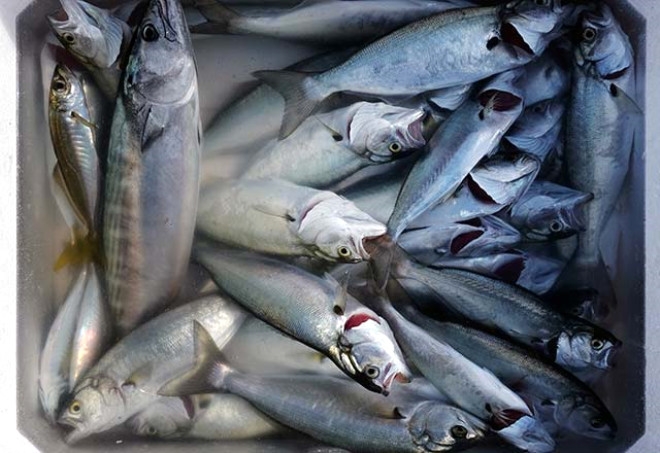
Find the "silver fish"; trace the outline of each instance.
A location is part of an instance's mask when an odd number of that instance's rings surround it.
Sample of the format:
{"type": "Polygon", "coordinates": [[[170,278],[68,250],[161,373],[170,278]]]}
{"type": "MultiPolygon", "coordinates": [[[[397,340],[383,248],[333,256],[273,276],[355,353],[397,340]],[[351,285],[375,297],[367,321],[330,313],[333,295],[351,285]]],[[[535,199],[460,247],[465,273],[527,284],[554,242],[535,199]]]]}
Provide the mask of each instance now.
{"type": "Polygon", "coordinates": [[[193,417],[197,414],[189,412],[189,408],[194,408],[192,401],[194,397],[182,397],[180,398],[160,398],[126,422],[126,426],[136,435],[156,438],[169,439],[181,438],[187,434],[194,424],[193,417]]]}
{"type": "Polygon", "coordinates": [[[328,191],[321,191],[277,180],[227,180],[204,189],[200,195],[200,204],[197,219],[197,231],[205,236],[227,244],[266,253],[315,257],[330,261],[356,262],[369,258],[363,246],[363,240],[383,235],[386,231],[385,226],[359,210],[350,202],[328,191]]]}
{"type": "Polygon", "coordinates": [[[501,252],[510,249],[522,240],[520,233],[510,225],[495,216],[486,216],[466,221],[447,225],[439,224],[431,224],[425,228],[420,226],[404,231],[399,240],[401,247],[421,262],[429,264],[436,264],[445,258],[478,256],[501,252]]]}
{"type": "Polygon", "coordinates": [[[585,319],[590,322],[595,323],[602,321],[601,315],[598,311],[598,292],[591,288],[562,291],[558,291],[547,294],[545,298],[549,303],[554,305],[560,310],[585,319]]]}
{"type": "Polygon", "coordinates": [[[106,176],[103,238],[107,270],[108,296],[119,334],[124,334],[161,309],[177,295],[188,265],[198,202],[201,138],[196,67],[190,37],[180,4],[174,0],[151,0],[138,31],[123,79],[113,121],[106,176]]]}
{"type": "Polygon", "coordinates": [[[588,203],[593,199],[593,195],[568,188],[546,181],[537,181],[532,183],[528,190],[517,202],[512,205],[505,215],[505,219],[522,232],[529,241],[541,241],[565,238],[585,230],[582,211],[588,209],[588,203]]]}
{"type": "Polygon", "coordinates": [[[64,183],[64,189],[73,209],[82,224],[92,236],[96,235],[97,208],[101,179],[96,137],[96,127],[92,120],[81,80],[66,66],[60,64],[56,66],[52,79],[49,96],[49,125],[52,142],[58,161],[59,172],[64,183]]]}
{"type": "Polygon", "coordinates": [[[534,155],[543,163],[555,147],[563,131],[563,117],[565,109],[565,104],[563,100],[552,99],[535,104],[527,108],[507,133],[504,140],[512,145],[518,150],[534,155]]]}
{"type": "Polygon", "coordinates": [[[466,412],[446,404],[429,401],[418,405],[408,413],[400,414],[394,405],[363,390],[352,381],[330,377],[297,375],[285,376],[256,376],[243,374],[229,367],[211,339],[201,326],[196,326],[197,364],[191,371],[165,385],[159,392],[165,395],[185,394],[198,388],[204,388],[228,391],[244,398],[260,410],[283,424],[330,444],[356,451],[373,452],[384,451],[420,453],[435,451],[446,451],[456,447],[467,446],[484,436],[484,424],[466,412]],[[211,373],[212,368],[218,371],[211,373]]]}
{"type": "Polygon", "coordinates": [[[60,0],[63,7],[62,14],[48,16],[49,22],[57,37],[66,49],[88,68],[108,99],[114,100],[117,94],[121,73],[120,65],[128,49],[132,34],[128,25],[105,10],[80,0],[60,0]]]}
{"type": "Polygon", "coordinates": [[[286,105],[280,136],[285,138],[330,95],[339,92],[348,92],[374,96],[413,96],[426,91],[470,83],[525,64],[541,53],[558,32],[563,18],[573,7],[559,7],[559,2],[554,0],[537,5],[532,0],[524,0],[515,4],[497,7],[467,8],[447,11],[404,27],[372,43],[337,67],[317,75],[305,75],[291,72],[259,71],[254,75],[279,91],[285,97],[286,105]]]}
{"type": "Polygon", "coordinates": [[[194,258],[207,269],[218,286],[233,297],[256,316],[292,337],[329,357],[342,371],[370,390],[386,394],[394,380],[406,382],[409,373],[387,324],[370,310],[356,303],[358,307],[350,312],[347,308],[348,301],[355,303],[332,277],[321,278],[295,267],[276,260],[242,252],[217,251],[205,246],[196,246],[194,258]],[[358,328],[365,324],[381,333],[367,332],[358,328]]]}
{"type": "Polygon", "coordinates": [[[522,112],[523,101],[515,87],[514,80],[507,90],[492,90],[488,84],[474,101],[466,103],[451,115],[439,128],[429,142],[428,149],[418,160],[407,175],[397,199],[392,215],[388,222],[388,233],[396,240],[407,226],[434,205],[443,203],[453,194],[474,167],[485,157],[495,150],[504,134],[522,112]]]}
{"type": "Polygon", "coordinates": [[[67,407],[60,416],[59,423],[75,428],[67,435],[67,442],[74,443],[94,433],[102,432],[123,423],[159,399],[157,391],[164,383],[192,365],[194,359],[193,320],[205,325],[219,346],[225,345],[240,326],[246,315],[235,303],[217,296],[209,296],[167,312],[141,326],[110,349],[83,378],[76,387],[67,407]]]}
{"type": "MultiPolygon", "coordinates": [[[[640,113],[633,99],[635,95],[635,72],[633,51],[628,38],[622,30],[608,6],[600,3],[595,11],[584,13],[580,24],[582,40],[575,50],[573,70],[573,85],[567,114],[566,167],[570,186],[580,191],[593,194],[593,199],[585,208],[585,231],[579,235],[578,249],[568,266],[562,279],[566,286],[597,288],[605,305],[613,305],[615,301],[611,282],[601,256],[600,235],[613,210],[627,173],[636,125],[640,113]]],[[[615,243],[607,246],[616,248],[615,243]]]]}
{"type": "Polygon", "coordinates": [[[291,8],[278,9],[262,13],[241,14],[222,4],[212,0],[196,0],[195,7],[209,22],[190,27],[193,33],[232,34],[253,34],[300,42],[324,45],[343,45],[373,40],[417,20],[452,9],[472,6],[469,2],[461,0],[442,0],[438,1],[418,0],[363,0],[352,4],[342,0],[306,0],[291,8]]]}
{"type": "Polygon", "coordinates": [[[532,106],[540,102],[561,98],[570,92],[571,78],[570,73],[565,69],[563,61],[557,56],[550,49],[539,58],[524,66],[525,76],[521,88],[524,94],[525,102],[527,106],[532,106]]]}

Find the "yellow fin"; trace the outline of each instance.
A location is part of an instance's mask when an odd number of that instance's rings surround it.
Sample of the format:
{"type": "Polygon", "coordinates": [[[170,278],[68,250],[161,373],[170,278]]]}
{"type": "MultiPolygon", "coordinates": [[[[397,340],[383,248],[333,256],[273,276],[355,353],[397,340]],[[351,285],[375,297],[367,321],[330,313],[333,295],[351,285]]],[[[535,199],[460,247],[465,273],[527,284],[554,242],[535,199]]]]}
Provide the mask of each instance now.
{"type": "Polygon", "coordinates": [[[100,256],[98,248],[97,240],[85,231],[74,229],[71,241],[65,247],[55,262],[53,266],[55,273],[68,266],[73,266],[90,262],[100,262],[100,256]]]}

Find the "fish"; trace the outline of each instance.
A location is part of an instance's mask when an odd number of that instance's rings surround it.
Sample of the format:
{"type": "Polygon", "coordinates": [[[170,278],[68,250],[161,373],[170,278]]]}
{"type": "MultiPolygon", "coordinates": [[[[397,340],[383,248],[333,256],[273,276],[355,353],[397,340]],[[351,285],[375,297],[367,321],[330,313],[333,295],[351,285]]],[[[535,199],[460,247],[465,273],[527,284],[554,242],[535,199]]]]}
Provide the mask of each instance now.
{"type": "Polygon", "coordinates": [[[556,99],[561,99],[569,93],[571,85],[571,75],[562,57],[556,49],[550,48],[537,59],[524,66],[524,80],[521,84],[521,88],[525,101],[526,106],[533,106],[539,103],[556,99]]]}
{"type": "Polygon", "coordinates": [[[47,16],[50,25],[58,39],[67,50],[90,71],[101,89],[108,99],[115,100],[120,82],[123,61],[127,54],[132,38],[132,32],[128,25],[104,9],[97,7],[82,0],[60,0],[63,9],[60,13],[47,16]]]}
{"type": "Polygon", "coordinates": [[[505,133],[523,111],[523,100],[518,94],[514,78],[505,92],[503,88],[495,90],[488,85],[481,90],[476,99],[463,105],[444,122],[429,141],[428,148],[415,163],[406,177],[400,191],[393,211],[387,225],[389,234],[395,241],[408,225],[434,205],[443,203],[453,194],[474,167],[485,157],[493,153],[505,133]]]}
{"type": "MultiPolygon", "coordinates": [[[[482,420],[496,433],[505,428],[527,423],[525,419],[534,419],[533,414],[524,401],[489,371],[475,364],[446,343],[435,339],[422,329],[409,321],[395,309],[385,295],[378,294],[369,299],[374,309],[387,320],[392,328],[396,338],[408,359],[423,376],[427,379],[452,403],[482,420]]],[[[506,436],[505,440],[517,446],[527,445],[523,442],[532,438],[539,439],[537,451],[545,451],[549,452],[554,450],[554,441],[538,422],[534,421],[522,436],[506,436]]]]}
{"type": "Polygon", "coordinates": [[[527,107],[521,116],[506,134],[504,140],[520,151],[535,155],[541,162],[545,162],[547,158],[554,149],[559,141],[563,130],[563,117],[565,110],[565,104],[563,100],[551,99],[527,107]]]}
{"type": "Polygon", "coordinates": [[[255,35],[271,37],[290,41],[329,46],[357,44],[374,40],[410,23],[447,10],[472,6],[469,2],[460,0],[442,0],[438,1],[416,0],[363,0],[358,3],[350,3],[343,0],[306,0],[293,7],[274,9],[264,12],[241,13],[221,3],[211,0],[196,0],[195,8],[207,19],[206,23],[198,24],[191,27],[192,33],[255,35]]]}
{"type": "Polygon", "coordinates": [[[556,310],[525,289],[484,275],[460,269],[429,267],[416,262],[385,236],[368,245],[372,252],[370,262],[377,282],[384,287],[388,280],[394,279],[408,293],[413,301],[442,308],[446,316],[467,320],[502,334],[516,341],[541,351],[557,363],[572,369],[609,369],[611,357],[621,346],[621,342],[611,333],[582,319],[556,310]]]}
{"type": "Polygon", "coordinates": [[[180,398],[162,398],[158,399],[136,415],[129,419],[125,424],[128,429],[136,435],[140,436],[164,439],[177,439],[185,437],[194,424],[193,417],[197,414],[189,412],[191,408],[194,409],[193,397],[182,397],[180,398]]]}
{"type": "Polygon", "coordinates": [[[409,317],[437,339],[446,342],[474,362],[490,370],[508,385],[514,385],[521,392],[532,397],[536,404],[553,407],[553,420],[561,427],[583,436],[606,440],[613,439],[617,431],[617,425],[615,419],[601,400],[591,389],[570,373],[546,361],[546,359],[532,351],[485,332],[472,328],[451,323],[440,323],[417,313],[409,317]]]}
{"type": "Polygon", "coordinates": [[[196,366],[187,373],[171,381],[158,391],[163,395],[174,395],[185,394],[201,388],[217,391],[227,391],[244,398],[261,411],[281,423],[327,443],[354,451],[375,452],[386,450],[396,452],[415,452],[447,451],[455,447],[465,447],[481,439],[484,434],[484,424],[475,417],[460,409],[431,401],[419,404],[410,412],[401,414],[394,405],[363,390],[352,381],[340,378],[302,375],[260,376],[244,374],[230,367],[208,334],[204,333],[203,328],[196,324],[196,366]]]}
{"type": "Polygon", "coordinates": [[[565,187],[546,181],[534,181],[524,195],[511,206],[504,215],[505,220],[521,231],[528,241],[546,241],[566,238],[585,230],[585,221],[582,212],[586,210],[594,197],[592,193],[586,193],[565,187]]]}
{"type": "Polygon", "coordinates": [[[414,96],[422,92],[469,83],[524,65],[543,53],[549,42],[559,34],[563,17],[574,8],[553,0],[537,6],[532,0],[524,0],[514,5],[450,10],[410,24],[372,43],[335,68],[315,75],[302,74],[289,71],[258,71],[253,75],[281,93],[285,100],[285,112],[280,132],[280,139],[288,136],[310,115],[315,112],[321,102],[334,93],[347,92],[368,96],[414,96]]]}
{"type": "Polygon", "coordinates": [[[193,320],[202,323],[214,337],[218,345],[222,346],[228,342],[248,315],[232,301],[217,295],[210,295],[166,312],[141,326],[115,344],[82,378],[73,391],[67,405],[59,416],[58,423],[73,428],[66,437],[67,443],[75,443],[95,433],[103,432],[123,423],[161,398],[156,391],[179,373],[189,368],[194,363],[193,320]]]}
{"type": "MultiPolygon", "coordinates": [[[[577,288],[592,287],[599,291],[601,303],[608,307],[616,306],[616,298],[609,275],[601,254],[601,233],[612,213],[628,171],[635,131],[638,126],[641,113],[635,101],[635,69],[633,48],[607,4],[599,4],[594,11],[587,11],[582,14],[579,25],[580,40],[575,49],[573,61],[573,85],[567,111],[567,121],[565,159],[568,183],[573,189],[593,194],[593,200],[585,207],[584,230],[578,237],[578,248],[561,278],[563,288],[577,288]]],[[[616,248],[616,244],[608,244],[608,248],[616,248]]]]}
{"type": "Polygon", "coordinates": [[[364,240],[384,234],[386,227],[358,209],[349,201],[329,191],[322,191],[278,180],[248,180],[240,179],[221,181],[202,190],[196,224],[196,231],[205,237],[230,245],[265,253],[293,256],[307,256],[334,262],[358,262],[369,258],[363,246],[364,240]]]}
{"type": "Polygon", "coordinates": [[[345,179],[365,167],[387,163],[410,155],[425,146],[424,129],[425,110],[411,109],[380,103],[359,102],[330,112],[309,117],[289,136],[282,140],[272,140],[254,156],[241,177],[245,179],[275,178],[315,188],[327,188],[345,179]]]}
{"type": "Polygon", "coordinates": [[[495,216],[485,216],[479,218],[447,225],[437,224],[430,224],[426,227],[419,226],[405,231],[400,238],[399,245],[421,263],[434,264],[446,258],[481,256],[505,251],[513,247],[522,240],[520,233],[510,225],[495,216]]]}
{"type": "Polygon", "coordinates": [[[128,60],[114,114],[108,158],[105,191],[103,238],[108,296],[118,334],[123,336],[163,308],[176,297],[186,273],[193,239],[199,189],[201,134],[196,66],[190,37],[180,3],[174,0],[151,0],[140,25],[128,60]]]}
{"type": "Polygon", "coordinates": [[[601,314],[598,311],[598,291],[592,288],[585,288],[585,289],[566,291],[554,291],[546,295],[545,299],[551,304],[553,304],[560,310],[590,321],[588,322],[597,323],[603,321],[601,314]]]}
{"type": "Polygon", "coordinates": [[[58,64],[53,73],[49,94],[49,128],[55,154],[58,160],[57,171],[63,182],[63,188],[80,223],[90,236],[96,236],[98,225],[98,210],[100,187],[102,182],[96,136],[96,126],[92,119],[81,80],[66,65],[58,64]]]}
{"type": "Polygon", "coordinates": [[[386,322],[346,294],[339,283],[328,275],[322,278],[274,259],[239,251],[234,252],[218,250],[200,243],[195,249],[194,258],[209,271],[215,283],[257,317],[295,339],[327,356],[346,374],[371,391],[387,394],[394,381],[405,382],[409,380],[409,372],[386,322]]]}

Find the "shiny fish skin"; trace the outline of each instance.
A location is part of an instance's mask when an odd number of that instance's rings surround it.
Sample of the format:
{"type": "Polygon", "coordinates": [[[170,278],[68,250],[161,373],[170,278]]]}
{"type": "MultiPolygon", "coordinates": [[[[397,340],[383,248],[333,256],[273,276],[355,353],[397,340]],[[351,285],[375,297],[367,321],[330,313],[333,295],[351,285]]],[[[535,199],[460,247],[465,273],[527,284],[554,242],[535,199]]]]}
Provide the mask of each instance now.
{"type": "Polygon", "coordinates": [[[516,149],[536,156],[543,163],[561,139],[563,129],[563,117],[565,110],[565,101],[553,99],[541,102],[527,107],[519,119],[506,134],[505,141],[513,145],[516,149]]]}
{"type": "Polygon", "coordinates": [[[511,9],[500,7],[468,8],[453,10],[424,19],[402,28],[373,43],[357,53],[343,64],[321,74],[310,76],[289,72],[259,71],[256,76],[282,93],[286,101],[285,115],[280,133],[280,137],[287,137],[308,116],[313,113],[324,99],[336,92],[348,92],[378,96],[413,96],[425,91],[469,83],[525,64],[541,53],[557,32],[564,15],[572,8],[562,8],[553,0],[548,5],[536,6],[529,0],[524,0],[511,9]],[[506,42],[507,37],[526,48],[516,47],[506,42]],[[497,31],[506,30],[500,35],[505,39],[501,42],[497,31]],[[531,15],[538,16],[532,22],[527,19],[531,15]],[[518,16],[518,10],[526,17],[518,16]],[[537,28],[541,24],[542,32],[537,28]]]}
{"type": "Polygon", "coordinates": [[[359,210],[351,203],[329,191],[321,191],[276,180],[226,180],[205,188],[201,193],[196,227],[198,232],[206,237],[231,245],[266,253],[315,257],[330,261],[358,262],[369,257],[363,246],[363,240],[385,234],[385,226],[359,210]]]}
{"type": "Polygon", "coordinates": [[[107,285],[110,304],[119,334],[125,334],[162,308],[176,296],[187,269],[193,237],[199,187],[200,145],[201,138],[196,69],[190,38],[180,5],[177,0],[151,0],[137,34],[124,76],[113,122],[108,161],[104,218],[104,248],[107,265],[107,285]]]}
{"type": "Polygon", "coordinates": [[[420,109],[410,109],[379,103],[358,102],[350,106],[327,113],[309,117],[289,136],[282,140],[272,140],[254,156],[242,177],[248,179],[275,178],[315,188],[326,188],[347,178],[361,169],[371,165],[383,164],[408,155],[425,145],[423,122],[426,113],[420,109]]]}
{"type": "Polygon", "coordinates": [[[194,301],[156,317],[121,340],[109,350],[83,378],[74,390],[69,406],[60,416],[59,423],[75,428],[67,437],[67,442],[74,443],[92,434],[107,430],[122,423],[160,398],[157,394],[157,389],[178,373],[194,364],[193,321],[202,323],[220,346],[226,344],[240,326],[247,314],[232,301],[213,295],[194,301]]]}
{"type": "Polygon", "coordinates": [[[51,83],[49,98],[49,121],[50,133],[65,191],[78,218],[92,236],[96,234],[97,207],[100,189],[101,176],[96,138],[96,126],[93,124],[82,83],[78,77],[62,64],[56,66],[51,83]]]}

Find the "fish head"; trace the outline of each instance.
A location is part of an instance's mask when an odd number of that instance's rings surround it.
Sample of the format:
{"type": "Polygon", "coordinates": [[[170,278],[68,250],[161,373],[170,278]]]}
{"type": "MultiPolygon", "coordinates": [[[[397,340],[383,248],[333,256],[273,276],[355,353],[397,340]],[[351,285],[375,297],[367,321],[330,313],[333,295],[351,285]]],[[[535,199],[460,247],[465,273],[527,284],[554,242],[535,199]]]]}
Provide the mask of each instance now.
{"type": "Polygon", "coordinates": [[[84,96],[82,84],[76,75],[66,66],[62,64],[58,64],[55,69],[52,78],[49,93],[49,104],[51,108],[55,108],[59,111],[66,111],[74,106],[78,99],[84,96]]]}
{"type": "Polygon", "coordinates": [[[340,338],[340,348],[344,356],[343,362],[348,361],[352,365],[346,368],[354,378],[364,386],[379,393],[388,394],[394,381],[405,383],[410,382],[410,373],[404,361],[402,353],[386,321],[381,318],[374,313],[361,308],[360,310],[348,315],[343,327],[343,332],[340,338]]]}
{"type": "Polygon", "coordinates": [[[369,255],[364,247],[363,241],[381,236],[386,233],[386,227],[358,208],[352,202],[340,197],[329,197],[315,204],[310,210],[306,212],[299,225],[297,234],[305,244],[312,244],[315,255],[323,259],[331,261],[358,262],[369,259],[369,255]]]}
{"type": "Polygon", "coordinates": [[[590,73],[599,78],[611,80],[620,78],[633,64],[633,51],[628,38],[620,27],[609,7],[604,4],[599,4],[595,11],[585,11],[581,17],[579,43],[575,51],[575,59],[578,65],[586,68],[590,73]]]}
{"type": "Polygon", "coordinates": [[[575,324],[575,327],[568,328],[561,333],[557,339],[556,354],[556,362],[561,365],[571,369],[583,369],[589,367],[595,367],[599,369],[608,369],[611,365],[610,361],[613,355],[621,346],[621,342],[613,335],[606,331],[583,321],[575,324]]]}
{"type": "Polygon", "coordinates": [[[595,395],[584,393],[585,394],[574,393],[565,397],[557,403],[554,419],[562,426],[578,434],[593,438],[605,440],[611,440],[615,437],[617,430],[617,424],[612,415],[604,405],[595,395]]]}
{"type": "Polygon", "coordinates": [[[538,419],[527,415],[519,418],[515,422],[504,428],[497,431],[497,434],[511,444],[522,450],[539,453],[549,453],[554,451],[556,446],[555,441],[538,419]]]}
{"type": "Polygon", "coordinates": [[[136,37],[126,70],[123,89],[125,93],[132,92],[137,93],[149,102],[157,104],[171,104],[187,102],[195,93],[196,77],[196,65],[193,54],[191,40],[183,10],[178,0],[151,0],[141,23],[136,32],[136,37]]]}
{"type": "Polygon", "coordinates": [[[467,232],[453,238],[451,244],[453,255],[463,255],[488,254],[508,250],[521,241],[521,235],[518,230],[502,220],[493,216],[485,216],[483,217],[461,222],[462,224],[471,226],[476,229],[472,232],[467,232]]]}
{"type": "Polygon", "coordinates": [[[193,406],[190,396],[184,397],[165,397],[154,403],[128,421],[127,425],[132,432],[140,436],[169,439],[182,437],[192,426],[193,422],[192,417],[194,413],[190,410],[193,406]]]}
{"type": "Polygon", "coordinates": [[[552,99],[539,102],[525,109],[524,113],[515,123],[510,132],[515,135],[539,138],[545,134],[562,119],[565,109],[564,103],[561,100],[552,99]]]}
{"type": "Polygon", "coordinates": [[[426,401],[416,407],[408,422],[408,429],[415,444],[430,452],[445,451],[465,448],[483,438],[487,431],[486,425],[476,417],[458,408],[435,401],[426,401]]]}
{"type": "Polygon", "coordinates": [[[550,43],[561,34],[564,21],[568,19],[573,11],[573,5],[562,5],[562,0],[519,0],[507,4],[501,11],[500,35],[503,41],[520,49],[531,55],[540,56],[550,43]]]}
{"type": "Polygon", "coordinates": [[[110,428],[122,422],[122,418],[125,411],[125,399],[124,390],[113,379],[103,376],[86,377],[77,387],[66,408],[59,415],[58,423],[73,428],[66,438],[68,443],[73,443],[90,435],[110,428]]]}
{"type": "Polygon", "coordinates": [[[426,114],[423,109],[412,109],[394,106],[382,103],[372,103],[362,102],[358,107],[351,119],[347,129],[349,144],[355,152],[366,157],[372,161],[380,163],[387,162],[409,155],[413,151],[421,148],[427,143],[424,134],[424,121],[426,114]]]}
{"type": "Polygon", "coordinates": [[[48,20],[55,34],[64,47],[82,62],[100,68],[108,68],[115,64],[120,58],[123,40],[125,24],[102,9],[89,4],[81,0],[60,0],[63,7],[58,13],[48,16],[48,20]]]}

